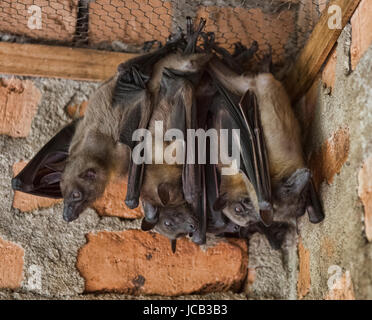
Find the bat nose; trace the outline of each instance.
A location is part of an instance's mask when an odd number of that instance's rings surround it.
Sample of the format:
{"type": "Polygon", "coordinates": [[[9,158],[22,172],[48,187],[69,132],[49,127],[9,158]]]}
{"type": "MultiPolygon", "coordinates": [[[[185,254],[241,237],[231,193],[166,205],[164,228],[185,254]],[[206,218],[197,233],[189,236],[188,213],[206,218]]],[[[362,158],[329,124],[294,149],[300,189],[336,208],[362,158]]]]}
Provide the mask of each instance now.
{"type": "Polygon", "coordinates": [[[65,202],[64,205],[63,215],[63,219],[67,222],[71,222],[77,219],[78,217],[78,213],[77,215],[75,206],[69,203],[65,202]]]}

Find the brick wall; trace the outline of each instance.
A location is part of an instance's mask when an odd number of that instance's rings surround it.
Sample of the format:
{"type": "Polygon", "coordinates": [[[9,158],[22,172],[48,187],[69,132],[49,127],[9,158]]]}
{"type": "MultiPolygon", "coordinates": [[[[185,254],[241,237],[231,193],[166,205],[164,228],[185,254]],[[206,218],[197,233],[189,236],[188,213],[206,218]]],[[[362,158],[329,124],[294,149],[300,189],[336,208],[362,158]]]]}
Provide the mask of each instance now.
{"type": "MultiPolygon", "coordinates": [[[[0,212],[0,298],[28,298],[36,296],[65,298],[104,297],[119,298],[136,297],[204,295],[211,298],[238,299],[242,298],[347,299],[372,297],[372,250],[370,242],[372,238],[372,191],[371,102],[372,80],[370,72],[372,59],[371,34],[371,10],[369,0],[363,0],[349,25],[345,29],[317,80],[296,108],[302,123],[306,152],[326,213],[326,220],[320,225],[312,225],[304,218],[299,219],[299,237],[289,249],[287,258],[279,251],[272,251],[263,237],[256,234],[248,244],[245,240],[208,239],[209,246],[200,248],[185,238],[179,242],[176,254],[172,254],[168,240],[156,233],[145,233],[139,230],[142,209],[130,210],[124,206],[123,197],[126,191],[126,179],[113,179],[102,197],[76,221],[68,224],[62,220],[62,202],[13,192],[10,187],[10,180],[60,127],[76,116],[83,115],[88,97],[98,85],[91,83],[50,79],[18,79],[2,76],[0,83],[0,140],[4,150],[1,157],[0,212]]],[[[244,20],[243,27],[233,24],[234,32],[255,28],[249,18],[265,21],[264,14],[274,19],[276,15],[253,8],[235,9],[244,20]]],[[[148,5],[159,10],[175,10],[169,2],[150,0],[141,8],[130,5],[144,24],[148,23],[148,5]]],[[[91,20],[91,38],[99,41],[115,31],[114,20],[106,19],[107,30],[91,20]]],[[[288,40],[293,29],[291,11],[280,28],[280,38],[288,40]]],[[[39,37],[70,39],[73,33],[69,27],[59,29],[39,37]]],[[[221,30],[229,43],[235,40],[233,33],[229,35],[230,26],[221,24],[221,30]]],[[[142,29],[131,30],[128,26],[128,33],[121,35],[127,39],[137,39],[142,29]]],[[[165,19],[155,25],[160,36],[164,35],[161,25],[168,28],[171,22],[165,19]]],[[[76,14],[75,4],[69,0],[70,7],[64,6],[68,16],[76,14]]],[[[200,7],[196,14],[200,16],[210,15],[210,7],[200,7]]],[[[92,5],[94,10],[103,10],[104,0],[97,0],[92,5]]],[[[265,38],[270,37],[277,27],[267,26],[265,38]]],[[[115,14],[110,8],[104,7],[108,17],[115,14]]],[[[278,57],[284,54],[278,46],[278,57]]],[[[20,25],[19,34],[24,31],[20,25]]]]}

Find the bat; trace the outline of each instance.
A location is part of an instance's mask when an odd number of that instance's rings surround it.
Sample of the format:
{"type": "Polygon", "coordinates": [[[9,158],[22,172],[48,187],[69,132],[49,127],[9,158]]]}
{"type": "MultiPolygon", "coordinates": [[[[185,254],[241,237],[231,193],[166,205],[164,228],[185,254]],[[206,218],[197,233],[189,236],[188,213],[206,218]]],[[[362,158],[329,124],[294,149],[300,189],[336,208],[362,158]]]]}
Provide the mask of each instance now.
{"type": "MultiPolygon", "coordinates": [[[[226,93],[226,98],[215,103],[221,110],[216,112],[216,122],[227,128],[237,124],[232,123],[230,115],[222,105],[230,99],[232,104],[236,103],[232,97],[236,96],[240,98],[240,106],[245,103],[247,110],[254,110],[253,123],[255,123],[254,130],[262,133],[261,139],[265,142],[255,156],[261,157],[261,152],[267,150],[267,167],[264,160],[259,162],[260,171],[265,164],[264,173],[268,168],[273,192],[273,204],[284,210],[275,209],[275,214],[290,208],[297,216],[304,213],[304,208],[311,212],[310,221],[316,223],[322,221],[324,217],[319,201],[314,196],[314,192],[309,196],[312,186],[309,172],[301,169],[305,169],[298,122],[294,115],[287,95],[281,83],[274,78],[272,74],[267,72],[270,68],[266,68],[266,72],[251,76],[240,76],[229,68],[218,59],[212,59],[209,64],[213,77],[218,78],[218,83],[226,93]],[[315,205],[311,202],[315,199],[315,205]]],[[[269,226],[273,217],[267,217],[267,222],[259,213],[260,207],[252,194],[257,193],[258,188],[254,186],[253,190],[244,180],[244,175],[227,177],[222,176],[220,198],[216,201],[217,205],[230,220],[243,227],[260,221],[269,226]]],[[[249,176],[249,181],[253,181],[249,176]]]]}
{"type": "MultiPolygon", "coordinates": [[[[149,230],[154,229],[171,240],[172,250],[176,251],[176,239],[189,233],[192,237],[193,241],[200,244],[205,242],[206,222],[206,215],[204,207],[204,201],[200,195],[202,191],[201,167],[197,164],[193,165],[185,164],[187,156],[185,151],[182,164],[150,164],[146,165],[145,177],[141,192],[145,216],[142,222],[142,230],[149,230]]],[[[188,31],[186,37],[186,46],[182,53],[174,53],[167,56],[155,64],[153,75],[149,82],[149,89],[156,102],[148,128],[154,137],[156,122],[161,121],[164,133],[169,129],[178,129],[183,133],[183,137],[187,136],[186,129],[197,129],[197,123],[194,99],[194,91],[200,79],[204,65],[208,62],[210,55],[202,53],[196,53],[196,42],[206,22],[202,19],[196,31],[192,31],[191,20],[188,18],[188,31]]],[[[175,141],[163,142],[162,149],[164,150],[179,142],[175,141]]]]}

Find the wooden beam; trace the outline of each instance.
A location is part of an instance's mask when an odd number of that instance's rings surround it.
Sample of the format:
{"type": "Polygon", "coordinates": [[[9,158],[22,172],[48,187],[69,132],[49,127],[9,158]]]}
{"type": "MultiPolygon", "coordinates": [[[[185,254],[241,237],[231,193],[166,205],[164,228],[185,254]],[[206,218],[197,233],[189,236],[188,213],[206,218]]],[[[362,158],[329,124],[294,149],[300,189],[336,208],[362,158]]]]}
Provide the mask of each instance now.
{"type": "Polygon", "coordinates": [[[307,92],[315,80],[323,64],[327,58],[344,28],[352,16],[358,5],[361,0],[331,0],[327,7],[324,9],[323,13],[313,31],[303,50],[300,52],[299,57],[290,72],[285,81],[285,85],[293,103],[295,102],[307,92]],[[333,5],[336,5],[340,7],[342,16],[342,29],[330,29],[328,26],[328,20],[332,17],[328,13],[328,8],[333,5]]]}
{"type": "Polygon", "coordinates": [[[102,81],[112,76],[116,71],[118,65],[123,62],[135,56],[134,54],[112,52],[96,50],[32,44],[23,44],[0,42],[0,73],[5,74],[28,76],[43,77],[64,78],[77,80],[96,81],[102,81]]]}

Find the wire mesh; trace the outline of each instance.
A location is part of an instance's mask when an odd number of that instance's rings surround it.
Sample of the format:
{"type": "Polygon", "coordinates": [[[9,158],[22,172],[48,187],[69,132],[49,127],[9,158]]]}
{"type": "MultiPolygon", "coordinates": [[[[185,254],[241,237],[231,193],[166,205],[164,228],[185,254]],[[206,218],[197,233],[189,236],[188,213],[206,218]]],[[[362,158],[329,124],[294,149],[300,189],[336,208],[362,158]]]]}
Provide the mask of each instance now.
{"type": "Polygon", "coordinates": [[[236,41],[248,46],[255,40],[259,43],[259,55],[266,51],[269,45],[273,48],[273,61],[277,64],[284,64],[294,59],[307,40],[328,0],[137,0],[0,0],[0,26],[1,40],[8,41],[46,43],[55,43],[68,46],[87,47],[117,51],[140,52],[144,42],[154,40],[165,42],[170,32],[174,32],[179,27],[185,29],[186,15],[196,19],[203,17],[207,19],[206,31],[214,31],[219,44],[231,51],[236,41]]]}

